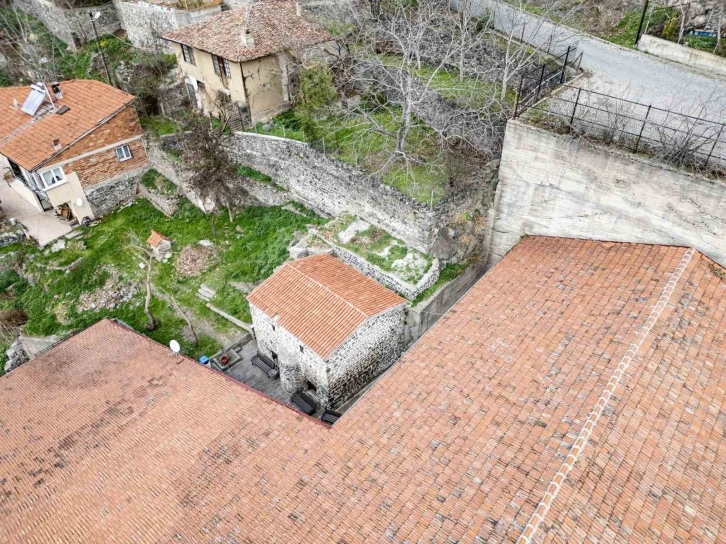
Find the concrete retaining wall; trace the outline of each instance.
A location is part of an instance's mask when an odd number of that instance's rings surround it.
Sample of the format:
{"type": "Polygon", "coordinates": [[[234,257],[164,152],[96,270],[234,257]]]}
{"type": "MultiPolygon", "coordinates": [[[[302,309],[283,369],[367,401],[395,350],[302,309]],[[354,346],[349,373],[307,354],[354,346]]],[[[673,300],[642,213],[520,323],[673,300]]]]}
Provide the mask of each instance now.
{"type": "Polygon", "coordinates": [[[427,331],[483,276],[487,267],[482,263],[471,266],[458,277],[442,286],[431,296],[417,305],[409,309],[406,323],[407,327],[406,334],[407,341],[412,342],[417,340],[427,331]]]}
{"type": "Polygon", "coordinates": [[[525,234],[673,245],[692,246],[721,264],[726,266],[726,187],[724,183],[685,173],[622,151],[551,133],[517,121],[509,121],[499,172],[499,182],[493,212],[489,265],[496,264],[525,234]]]}
{"type": "Polygon", "coordinates": [[[97,6],[82,8],[62,8],[47,0],[13,0],[12,6],[40,20],[49,32],[68,45],[72,51],[76,49],[75,42],[83,43],[94,38],[94,33],[89,14],[99,12],[101,15],[96,24],[99,35],[110,34],[119,30],[121,26],[114,4],[110,2],[97,6]]]}
{"type": "Polygon", "coordinates": [[[721,57],[711,53],[684,46],[664,39],[648,35],[643,35],[638,43],[637,50],[651,54],[658,57],[677,62],[696,68],[705,70],[712,74],[717,74],[722,76],[726,76],[726,58],[721,57]]]}

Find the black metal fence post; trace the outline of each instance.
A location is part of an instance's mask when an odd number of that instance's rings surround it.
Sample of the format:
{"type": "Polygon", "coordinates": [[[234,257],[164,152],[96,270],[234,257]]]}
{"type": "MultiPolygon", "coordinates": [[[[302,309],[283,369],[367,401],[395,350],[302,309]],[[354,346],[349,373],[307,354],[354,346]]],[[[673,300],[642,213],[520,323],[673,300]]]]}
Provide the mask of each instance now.
{"type": "Polygon", "coordinates": [[[726,124],[722,124],[718,133],[710,150],[705,163],[705,166],[708,166],[708,164],[714,151],[717,144],[718,144],[726,126],[726,124]]]}
{"type": "Polygon", "coordinates": [[[580,96],[582,89],[583,88],[578,88],[578,91],[572,113],[571,115],[570,124],[572,126],[574,122],[576,110],[579,103],[580,96]]]}
{"type": "Polygon", "coordinates": [[[646,0],[645,3],[641,17],[634,45],[638,44],[640,39],[643,25],[645,17],[649,3],[649,0],[646,0]]]}
{"type": "Polygon", "coordinates": [[[638,136],[635,147],[634,152],[636,153],[638,152],[639,144],[640,141],[648,118],[651,110],[652,105],[649,105],[638,136]]]}
{"type": "Polygon", "coordinates": [[[565,57],[562,69],[562,71],[560,79],[560,84],[563,84],[565,80],[566,76],[566,72],[567,64],[570,52],[571,46],[568,46],[565,57]]]}

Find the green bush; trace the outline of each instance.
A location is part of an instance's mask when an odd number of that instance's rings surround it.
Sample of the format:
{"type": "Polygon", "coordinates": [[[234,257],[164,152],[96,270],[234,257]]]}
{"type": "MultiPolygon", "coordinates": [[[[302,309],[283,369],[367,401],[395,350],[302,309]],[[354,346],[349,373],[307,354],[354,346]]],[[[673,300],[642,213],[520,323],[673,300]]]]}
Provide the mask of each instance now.
{"type": "Polygon", "coordinates": [[[667,40],[673,41],[677,41],[678,36],[679,32],[679,19],[678,15],[674,15],[666,22],[661,33],[661,37],[667,40]]]}

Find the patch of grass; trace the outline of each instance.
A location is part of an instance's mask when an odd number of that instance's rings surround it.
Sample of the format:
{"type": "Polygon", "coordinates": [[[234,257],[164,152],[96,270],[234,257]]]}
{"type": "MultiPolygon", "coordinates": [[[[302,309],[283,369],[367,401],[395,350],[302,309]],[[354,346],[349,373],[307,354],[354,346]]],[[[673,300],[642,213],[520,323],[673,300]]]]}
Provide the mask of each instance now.
{"type": "MultiPolygon", "coordinates": [[[[240,319],[249,321],[249,310],[244,294],[230,286],[233,281],[256,283],[268,277],[287,257],[287,248],[295,231],[304,230],[308,223],[323,224],[324,220],[307,210],[303,216],[278,208],[251,207],[238,211],[231,223],[226,213],[206,215],[183,198],[175,218],[167,218],[143,198],[108,216],[65,249],[55,253],[46,250],[30,253],[22,273],[35,279],[16,299],[29,318],[24,331],[34,335],[66,334],[86,327],[104,317],[116,318],[163,344],[175,338],[182,344],[184,352],[194,357],[215,352],[219,347],[219,341],[197,329],[201,345],[195,349],[184,335],[186,323],[175,311],[169,298],[172,294],[181,306],[190,310],[194,321],[204,321],[220,336],[231,336],[236,328],[209,310],[195,294],[201,283],[207,283],[219,292],[213,303],[240,319]],[[129,232],[133,232],[144,244],[152,229],[173,239],[173,255],[168,263],[153,263],[153,280],[154,290],[152,309],[161,326],[153,332],[145,331],[146,318],[143,309],[145,271],[139,268],[140,258],[130,246],[129,232]],[[103,288],[112,271],[124,282],[137,282],[137,292],[130,300],[112,309],[79,311],[79,300],[82,294],[103,288]],[[197,277],[181,276],[173,264],[182,249],[203,239],[211,240],[220,260],[197,277]],[[78,267],[67,272],[47,268],[76,260],[79,256],[84,258],[78,267]]],[[[0,285],[17,285],[18,276],[7,268],[0,274],[0,285]]]]}
{"type": "Polygon", "coordinates": [[[252,127],[249,131],[278,137],[291,139],[305,142],[306,138],[302,130],[300,122],[292,109],[279,115],[267,123],[259,123],[254,127],[252,127]]]}
{"type": "Polygon", "coordinates": [[[461,263],[447,263],[440,272],[439,279],[431,286],[422,292],[413,300],[412,305],[414,307],[434,294],[440,287],[458,277],[469,267],[471,263],[467,262],[461,263]]]}
{"type": "Polygon", "coordinates": [[[170,134],[175,134],[179,130],[172,119],[162,116],[154,116],[152,117],[140,117],[139,120],[144,131],[148,132],[157,137],[170,134]]]}
{"type": "MultiPolygon", "coordinates": [[[[616,28],[602,36],[606,40],[628,48],[635,48],[635,42],[642,14],[642,10],[634,10],[624,14],[616,28]]],[[[661,10],[654,10],[650,23],[650,27],[662,25],[668,21],[678,11],[674,9],[665,9],[661,10]]],[[[645,30],[645,22],[642,29],[645,30]]]]}
{"type": "Polygon", "coordinates": [[[140,181],[141,184],[151,191],[164,194],[173,194],[177,193],[177,186],[167,178],[152,168],[143,175],[140,181]]]}
{"type": "Polygon", "coordinates": [[[716,50],[717,39],[714,37],[706,36],[684,35],[684,41],[691,47],[698,50],[715,54],[719,56],[726,57],[726,40],[722,40],[721,46],[716,50]]]}
{"type": "Polygon", "coordinates": [[[241,176],[250,178],[266,183],[272,182],[273,181],[271,177],[249,166],[243,165],[237,165],[236,170],[237,174],[241,176]]]}
{"type": "Polygon", "coordinates": [[[348,242],[344,244],[337,236],[359,218],[349,215],[345,215],[329,223],[319,231],[322,237],[357,254],[378,267],[397,276],[405,281],[416,284],[430,268],[432,261],[429,256],[407,247],[403,242],[397,239],[384,230],[374,226],[369,227],[355,236],[348,242]],[[394,266],[394,263],[407,258],[419,266],[394,266]]]}

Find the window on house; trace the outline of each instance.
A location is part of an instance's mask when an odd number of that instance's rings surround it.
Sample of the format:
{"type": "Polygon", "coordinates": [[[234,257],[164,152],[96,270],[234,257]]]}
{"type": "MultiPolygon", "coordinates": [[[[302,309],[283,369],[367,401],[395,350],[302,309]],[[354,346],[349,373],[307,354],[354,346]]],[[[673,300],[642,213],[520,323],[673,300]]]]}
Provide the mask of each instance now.
{"type": "Polygon", "coordinates": [[[52,187],[61,183],[65,180],[63,171],[61,167],[56,167],[41,173],[40,176],[45,189],[52,187]]]}
{"type": "Polygon", "coordinates": [[[119,161],[123,162],[132,158],[132,154],[128,145],[124,145],[115,149],[119,161]]]}
{"type": "Polygon", "coordinates": [[[229,79],[231,78],[231,71],[229,61],[226,59],[222,59],[223,63],[223,66],[226,77],[229,79]]]}
{"type": "Polygon", "coordinates": [[[182,51],[184,59],[187,63],[194,65],[196,65],[193,49],[190,47],[186,45],[182,45],[182,51]]]}
{"type": "Polygon", "coordinates": [[[212,62],[215,74],[221,77],[223,72],[227,79],[231,79],[231,70],[229,62],[227,59],[212,55],[212,62]]]}
{"type": "Polygon", "coordinates": [[[220,64],[220,60],[218,56],[214,55],[212,55],[212,62],[214,71],[217,76],[221,76],[220,64]]]}

